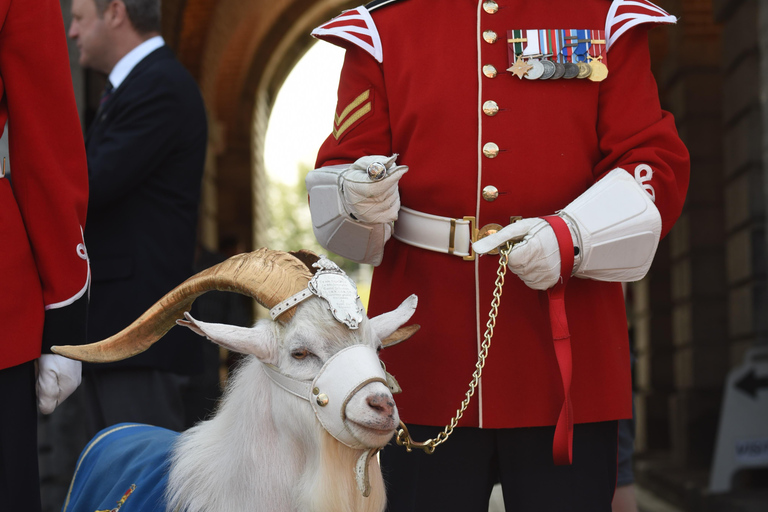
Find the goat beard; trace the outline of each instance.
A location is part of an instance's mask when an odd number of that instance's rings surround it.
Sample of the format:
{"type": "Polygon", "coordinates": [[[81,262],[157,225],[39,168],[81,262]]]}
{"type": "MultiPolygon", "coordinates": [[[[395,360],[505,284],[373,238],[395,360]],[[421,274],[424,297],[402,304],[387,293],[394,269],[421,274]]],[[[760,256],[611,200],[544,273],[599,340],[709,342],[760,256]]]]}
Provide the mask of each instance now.
{"type": "Polygon", "coordinates": [[[355,476],[355,466],[362,452],[348,447],[339,442],[327,433],[323,432],[321,437],[320,456],[319,454],[320,465],[316,478],[310,485],[307,496],[309,498],[308,509],[313,512],[382,512],[386,504],[386,499],[383,479],[377,458],[371,458],[368,469],[371,488],[371,493],[367,498],[362,496],[357,484],[355,476]]]}

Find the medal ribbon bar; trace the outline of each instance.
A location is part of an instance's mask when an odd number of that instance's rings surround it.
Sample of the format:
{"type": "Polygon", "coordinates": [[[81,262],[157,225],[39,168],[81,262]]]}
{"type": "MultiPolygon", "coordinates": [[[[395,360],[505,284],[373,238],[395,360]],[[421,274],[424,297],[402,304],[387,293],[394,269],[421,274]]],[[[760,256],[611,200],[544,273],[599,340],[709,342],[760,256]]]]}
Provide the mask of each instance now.
{"type": "Polygon", "coordinates": [[[587,30],[576,30],[577,37],[576,41],[577,45],[574,52],[576,54],[576,58],[577,62],[585,62],[587,59],[588,52],[590,40],[589,31],[587,30]]]}

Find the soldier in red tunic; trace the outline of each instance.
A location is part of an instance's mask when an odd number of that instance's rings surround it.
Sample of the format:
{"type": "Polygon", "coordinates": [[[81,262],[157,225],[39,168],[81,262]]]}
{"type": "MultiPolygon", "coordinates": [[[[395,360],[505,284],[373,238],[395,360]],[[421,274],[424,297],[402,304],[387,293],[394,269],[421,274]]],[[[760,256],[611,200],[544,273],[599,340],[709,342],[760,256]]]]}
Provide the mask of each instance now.
{"type": "Polygon", "coordinates": [[[0,511],[37,511],[41,508],[37,459],[37,412],[35,390],[40,411],[48,414],[75,389],[80,382],[81,364],[50,353],[51,344],[84,343],[89,267],[83,238],[88,198],[87,168],[81,129],[74,97],[61,10],[58,0],[0,0],[0,128],[8,123],[11,176],[0,170],[0,243],[3,275],[0,279],[0,489],[0,511]]]}
{"type": "Polygon", "coordinates": [[[680,215],[688,185],[689,159],[670,114],[661,110],[649,60],[647,28],[676,19],[646,0],[550,0],[461,0],[434,2],[423,0],[382,0],[345,12],[312,33],[346,49],[333,132],[320,149],[316,169],[307,176],[314,231],[324,248],[351,259],[375,265],[370,302],[371,314],[394,308],[404,292],[420,297],[418,341],[386,351],[382,357],[405,391],[397,398],[400,413],[416,441],[436,437],[453,418],[466,393],[482,348],[500,258],[486,254],[508,241],[515,242],[507,265],[515,275],[506,278],[491,347],[472,399],[451,437],[430,456],[390,446],[381,456],[392,510],[486,510],[492,484],[501,481],[507,506],[516,511],[609,511],[616,478],[616,421],[631,416],[631,382],[625,310],[620,282],[640,280],[647,272],[659,242],[680,215]]]}

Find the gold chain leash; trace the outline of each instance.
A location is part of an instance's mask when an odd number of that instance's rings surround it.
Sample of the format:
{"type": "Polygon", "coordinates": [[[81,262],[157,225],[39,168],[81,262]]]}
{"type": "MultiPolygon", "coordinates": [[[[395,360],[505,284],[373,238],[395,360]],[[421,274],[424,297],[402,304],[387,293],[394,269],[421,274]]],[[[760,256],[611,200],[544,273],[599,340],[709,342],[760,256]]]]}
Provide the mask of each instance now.
{"type": "Polygon", "coordinates": [[[437,437],[423,442],[414,441],[411,437],[405,424],[401,421],[399,430],[396,437],[397,444],[405,447],[409,453],[415,448],[423,450],[426,454],[432,454],[438,446],[447,440],[462,417],[469,404],[481,377],[492,339],[499,307],[509,255],[514,243],[508,241],[500,250],[499,266],[489,316],[483,341],[474,373],[464,400],[451,421],[437,437]]]}

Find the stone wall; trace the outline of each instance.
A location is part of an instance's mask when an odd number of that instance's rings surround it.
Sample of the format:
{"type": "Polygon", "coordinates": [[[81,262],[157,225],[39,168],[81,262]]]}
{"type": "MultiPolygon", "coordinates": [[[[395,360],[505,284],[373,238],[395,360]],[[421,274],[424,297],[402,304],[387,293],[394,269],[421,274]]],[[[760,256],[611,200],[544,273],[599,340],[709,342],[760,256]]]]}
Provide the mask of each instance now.
{"type": "Polygon", "coordinates": [[[636,367],[638,434],[638,452],[667,450],[678,465],[708,465],[717,423],[722,383],[728,368],[727,355],[724,201],[722,100],[721,29],[713,20],[711,0],[675,0],[658,3],[679,18],[678,26],[653,30],[651,39],[655,69],[663,107],[675,115],[679,132],[691,154],[691,179],[684,212],[666,240],[662,241],[650,277],[634,288],[640,300],[635,301],[635,335],[638,360],[636,367]]]}
{"type": "Polygon", "coordinates": [[[768,117],[768,2],[757,0],[670,0],[657,3],[680,18],[677,27],[653,30],[651,44],[663,107],[676,115],[678,129],[690,152],[692,165],[690,187],[683,215],[666,240],[662,241],[651,273],[643,282],[630,286],[631,322],[638,359],[635,370],[638,429],[637,450],[641,453],[664,452],[676,467],[707,469],[711,462],[726,373],[741,362],[745,349],[768,340],[768,300],[766,296],[766,204],[768,185],[765,174],[768,140],[765,128],[768,117]]]}

